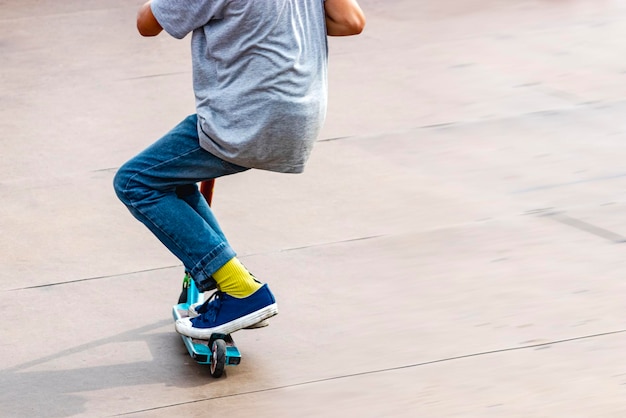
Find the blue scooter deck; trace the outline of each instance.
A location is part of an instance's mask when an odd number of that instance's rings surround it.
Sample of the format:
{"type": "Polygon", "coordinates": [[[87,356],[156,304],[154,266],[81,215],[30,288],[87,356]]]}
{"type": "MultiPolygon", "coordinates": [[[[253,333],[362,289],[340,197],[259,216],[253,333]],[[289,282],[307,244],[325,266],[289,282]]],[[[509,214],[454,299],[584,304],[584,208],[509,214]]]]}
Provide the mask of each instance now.
{"type": "MultiPolygon", "coordinates": [[[[209,340],[201,340],[181,335],[184,343],[191,357],[200,364],[211,364],[212,349],[211,349],[213,341],[217,339],[222,339],[226,344],[226,356],[225,365],[238,365],[241,360],[241,355],[231,335],[217,334],[213,334],[209,340]]],[[[187,311],[188,313],[189,303],[182,303],[173,306],[173,316],[175,321],[188,316],[187,311]]]]}

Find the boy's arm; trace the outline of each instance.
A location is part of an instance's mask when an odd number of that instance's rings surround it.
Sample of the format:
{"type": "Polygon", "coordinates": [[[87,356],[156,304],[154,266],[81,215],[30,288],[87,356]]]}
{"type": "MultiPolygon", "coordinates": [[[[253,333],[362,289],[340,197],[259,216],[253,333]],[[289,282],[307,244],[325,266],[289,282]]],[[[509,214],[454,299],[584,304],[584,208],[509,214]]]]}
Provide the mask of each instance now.
{"type": "Polygon", "coordinates": [[[365,18],[364,14],[356,0],[325,0],[325,6],[327,33],[330,36],[341,36],[356,35],[362,32],[365,25],[365,18]]]}
{"type": "Polygon", "coordinates": [[[149,0],[142,6],[140,8],[137,15],[137,28],[139,32],[142,36],[155,36],[159,34],[163,29],[157,20],[152,12],[150,4],[152,0],[149,0]]]}

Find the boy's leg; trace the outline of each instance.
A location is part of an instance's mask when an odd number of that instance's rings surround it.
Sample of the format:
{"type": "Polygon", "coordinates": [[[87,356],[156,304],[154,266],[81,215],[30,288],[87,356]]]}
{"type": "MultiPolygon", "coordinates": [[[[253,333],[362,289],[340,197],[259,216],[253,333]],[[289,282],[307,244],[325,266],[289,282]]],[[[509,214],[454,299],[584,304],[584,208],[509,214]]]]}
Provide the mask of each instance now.
{"type": "Polygon", "coordinates": [[[213,227],[216,232],[222,236],[225,241],[227,241],[209,205],[204,197],[201,193],[198,185],[194,183],[195,184],[189,184],[177,187],[176,192],[178,197],[183,200],[207,222],[213,227]]]}
{"type": "Polygon", "coordinates": [[[114,182],[117,195],[135,217],[147,226],[162,243],[176,256],[181,260],[201,289],[213,282],[211,275],[235,256],[210,209],[202,206],[201,197],[195,185],[198,181],[240,172],[246,169],[224,161],[202,149],[198,144],[197,129],[197,119],[195,115],[187,118],[162,138],[125,164],[119,169],[114,182]]]}
{"type": "Polygon", "coordinates": [[[257,292],[261,287],[235,257],[235,253],[228,243],[211,210],[199,192],[196,183],[204,180],[244,171],[246,168],[226,162],[199,147],[196,127],[197,117],[193,115],[187,118],[161,139],[121,167],[115,178],[115,189],[118,196],[136,218],[146,225],[169,250],[181,260],[201,290],[210,288],[216,284],[225,289],[218,301],[220,306],[214,304],[201,317],[194,319],[194,323],[177,324],[177,330],[184,334],[200,338],[209,337],[215,327],[229,332],[252,325],[251,321],[259,321],[277,313],[275,299],[265,284],[262,292],[257,292]],[[213,312],[215,307],[222,312],[219,316],[213,312]],[[200,335],[196,335],[195,328],[201,328],[200,335]]]}

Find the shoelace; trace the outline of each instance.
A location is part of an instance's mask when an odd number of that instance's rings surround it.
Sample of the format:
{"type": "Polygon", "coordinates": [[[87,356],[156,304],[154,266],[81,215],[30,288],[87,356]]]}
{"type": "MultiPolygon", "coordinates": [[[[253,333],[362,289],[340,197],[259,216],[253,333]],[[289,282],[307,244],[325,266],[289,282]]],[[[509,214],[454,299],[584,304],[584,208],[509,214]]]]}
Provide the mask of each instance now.
{"type": "Polygon", "coordinates": [[[196,312],[202,315],[201,316],[210,320],[215,321],[217,315],[221,307],[222,301],[222,291],[215,291],[209,298],[208,300],[203,303],[200,307],[196,308],[196,312]]]}

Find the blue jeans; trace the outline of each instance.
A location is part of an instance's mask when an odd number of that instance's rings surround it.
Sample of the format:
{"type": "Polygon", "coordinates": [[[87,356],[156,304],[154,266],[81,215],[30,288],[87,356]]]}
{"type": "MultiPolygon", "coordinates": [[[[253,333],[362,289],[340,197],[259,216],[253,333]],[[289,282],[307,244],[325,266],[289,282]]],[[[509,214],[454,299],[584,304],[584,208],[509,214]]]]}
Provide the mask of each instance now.
{"type": "Polygon", "coordinates": [[[179,259],[194,279],[199,289],[207,290],[215,286],[211,275],[236,255],[230,246],[213,213],[197,186],[198,182],[244,171],[246,168],[222,160],[200,147],[197,130],[197,116],[192,114],[159,140],[122,166],[118,171],[114,180],[114,187],[117,195],[135,217],[149,228],[156,237],[179,259]]]}

